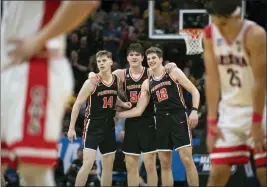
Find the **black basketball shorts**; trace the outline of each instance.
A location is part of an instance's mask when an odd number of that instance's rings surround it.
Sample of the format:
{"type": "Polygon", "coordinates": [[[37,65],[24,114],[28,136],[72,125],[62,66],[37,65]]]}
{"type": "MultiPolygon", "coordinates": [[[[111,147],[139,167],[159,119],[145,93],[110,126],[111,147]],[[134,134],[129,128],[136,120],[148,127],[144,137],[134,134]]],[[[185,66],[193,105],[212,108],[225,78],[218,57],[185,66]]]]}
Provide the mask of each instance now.
{"type": "Polygon", "coordinates": [[[191,146],[191,139],[192,141],[191,135],[191,131],[188,124],[187,115],[186,113],[181,112],[177,114],[169,114],[161,115],[156,117],[157,137],[157,147],[158,151],[172,151],[174,147],[176,151],[184,147],[191,146]]]}
{"type": "Polygon", "coordinates": [[[152,116],[145,117],[141,116],[143,117],[131,118],[126,119],[125,124],[125,133],[123,145],[123,150],[124,154],[131,155],[139,155],[142,153],[144,154],[156,152],[157,151],[156,142],[156,137],[155,118],[152,116]]]}
{"type": "Polygon", "coordinates": [[[86,149],[90,149],[97,150],[98,146],[102,155],[110,154],[116,152],[117,147],[116,146],[115,127],[115,123],[113,118],[111,119],[88,119],[87,124],[86,122],[85,127],[83,139],[83,148],[86,149]]]}

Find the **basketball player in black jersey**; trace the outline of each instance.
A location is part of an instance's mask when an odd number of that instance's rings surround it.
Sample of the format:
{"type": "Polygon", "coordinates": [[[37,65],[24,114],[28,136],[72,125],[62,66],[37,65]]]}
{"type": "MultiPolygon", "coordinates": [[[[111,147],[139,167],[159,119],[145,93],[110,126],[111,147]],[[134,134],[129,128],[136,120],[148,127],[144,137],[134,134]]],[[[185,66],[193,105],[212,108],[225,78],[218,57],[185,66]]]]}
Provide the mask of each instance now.
{"type": "Polygon", "coordinates": [[[156,47],[151,47],[146,52],[148,64],[154,74],[150,78],[145,80],[142,85],[140,97],[136,107],[130,110],[122,112],[117,112],[116,117],[123,118],[136,117],[142,115],[151,98],[155,104],[156,114],[157,140],[157,146],[159,157],[161,163],[162,183],[163,186],[173,186],[173,179],[171,167],[172,153],[173,148],[179,152],[182,161],[186,169],[188,185],[191,186],[198,186],[199,183],[198,178],[198,174],[192,157],[191,130],[193,128],[198,124],[198,117],[197,112],[200,98],[199,93],[195,86],[191,83],[181,70],[177,68],[168,74],[166,73],[162,64],[162,51],[156,47]],[[192,111],[188,119],[187,116],[187,111],[182,94],[182,87],[192,94],[193,102],[192,111]]]}
{"type": "MultiPolygon", "coordinates": [[[[123,151],[125,155],[127,174],[128,186],[139,186],[139,180],[138,163],[140,154],[142,153],[147,175],[147,186],[157,186],[158,182],[156,167],[156,154],[157,150],[156,143],[156,134],[154,114],[154,106],[152,100],[145,109],[143,114],[139,117],[126,119],[125,124],[125,134],[123,144],[123,151]]],[[[142,62],[144,58],[144,50],[141,44],[137,43],[132,43],[127,50],[127,61],[129,62],[130,68],[125,70],[121,69],[115,70],[113,74],[117,75],[123,83],[124,87],[123,95],[126,96],[127,101],[131,102],[132,106],[136,106],[138,100],[141,92],[141,86],[144,81],[148,78],[149,74],[149,69],[142,66],[142,62]]],[[[176,66],[173,62],[165,66],[166,71],[171,71],[176,66]]],[[[95,75],[94,73],[90,73],[88,78],[93,79],[95,75]]]]}
{"type": "Polygon", "coordinates": [[[132,105],[128,105],[117,98],[120,81],[116,75],[111,74],[112,54],[107,51],[99,51],[96,55],[98,68],[100,72],[96,75],[99,77],[99,83],[95,86],[90,79],[86,80],[80,91],[73,107],[68,135],[69,140],[73,143],[73,138],[76,138],[75,125],[81,106],[87,101],[83,140],[83,164],[77,175],[75,186],[84,186],[87,180],[88,176],[96,157],[96,151],[98,146],[102,155],[102,167],[103,167],[101,179],[101,186],[112,186],[112,175],[113,163],[115,156],[116,147],[114,115],[115,117],[115,104],[125,108],[130,108],[132,105]]]}

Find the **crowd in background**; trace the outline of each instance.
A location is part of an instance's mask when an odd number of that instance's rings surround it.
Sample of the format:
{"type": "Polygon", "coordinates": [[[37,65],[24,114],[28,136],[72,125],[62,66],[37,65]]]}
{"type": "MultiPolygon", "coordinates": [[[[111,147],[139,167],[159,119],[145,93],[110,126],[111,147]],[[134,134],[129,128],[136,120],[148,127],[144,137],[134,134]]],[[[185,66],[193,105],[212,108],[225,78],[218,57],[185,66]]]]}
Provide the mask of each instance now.
{"type": "MultiPolygon", "coordinates": [[[[66,136],[70,122],[71,108],[83,83],[87,79],[88,73],[92,71],[97,72],[95,52],[103,49],[112,52],[114,63],[112,69],[127,68],[128,64],[126,60],[126,50],[130,43],[137,42],[142,44],[146,49],[152,45],[157,46],[163,49],[165,63],[170,62],[175,62],[179,68],[183,70],[185,74],[196,86],[200,92],[201,98],[199,112],[200,122],[193,136],[198,136],[197,132],[203,132],[205,127],[205,114],[206,110],[204,90],[205,76],[202,55],[190,56],[185,56],[185,44],[181,41],[153,41],[148,38],[148,5],[142,0],[127,0],[123,1],[104,1],[99,9],[83,23],[80,27],[68,34],[67,39],[67,47],[66,54],[70,61],[73,70],[75,81],[75,88],[74,93],[66,107],[66,114],[64,118],[62,136],[66,136]]],[[[171,0],[169,1],[161,0],[155,2],[155,32],[160,34],[169,33],[177,33],[179,29],[179,7],[194,9],[198,8],[203,9],[203,4],[201,0],[181,0],[183,1],[171,0]]],[[[73,186],[78,171],[82,164],[82,150],[78,148],[77,155],[77,159],[73,161],[66,174],[64,171],[64,164],[60,158],[55,168],[56,180],[58,186],[73,186]]],[[[121,150],[124,134],[124,119],[118,121],[116,132],[118,148],[114,165],[114,172],[122,173],[126,171],[124,160],[124,156],[121,150]]],[[[247,2],[247,17],[257,22],[266,28],[266,16],[262,10],[262,5],[260,1],[247,2]]],[[[98,166],[95,164],[88,178],[87,186],[99,186],[98,166]]],[[[84,105],[80,112],[76,125],[76,130],[77,136],[82,136],[84,115],[86,105],[84,105]]],[[[18,186],[19,180],[17,173],[9,170],[5,177],[9,183],[18,186]]],[[[191,95],[184,90],[184,97],[188,107],[191,107],[191,95]]],[[[140,184],[145,184],[145,178],[140,177],[140,184]]],[[[199,22],[195,23],[192,22],[191,25],[199,25],[202,21],[199,17],[199,22]]],[[[141,173],[144,173],[144,167],[141,167],[141,173]]],[[[186,22],[190,22],[191,18],[189,17],[186,22]]],[[[147,66],[146,61],[143,62],[144,66],[147,66]]],[[[124,185],[124,183],[118,183],[118,185],[124,185]]]]}

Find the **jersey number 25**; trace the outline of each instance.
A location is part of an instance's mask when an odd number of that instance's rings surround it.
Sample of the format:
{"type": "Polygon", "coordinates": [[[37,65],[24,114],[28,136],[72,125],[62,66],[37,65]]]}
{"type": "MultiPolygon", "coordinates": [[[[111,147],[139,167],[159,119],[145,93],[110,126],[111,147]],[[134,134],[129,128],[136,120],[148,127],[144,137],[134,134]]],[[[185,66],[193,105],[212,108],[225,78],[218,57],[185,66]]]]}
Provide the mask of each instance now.
{"type": "Polygon", "coordinates": [[[230,85],[234,87],[241,87],[242,85],[241,86],[241,81],[238,75],[238,71],[231,68],[229,68],[228,70],[227,68],[227,73],[230,74],[230,85]]]}

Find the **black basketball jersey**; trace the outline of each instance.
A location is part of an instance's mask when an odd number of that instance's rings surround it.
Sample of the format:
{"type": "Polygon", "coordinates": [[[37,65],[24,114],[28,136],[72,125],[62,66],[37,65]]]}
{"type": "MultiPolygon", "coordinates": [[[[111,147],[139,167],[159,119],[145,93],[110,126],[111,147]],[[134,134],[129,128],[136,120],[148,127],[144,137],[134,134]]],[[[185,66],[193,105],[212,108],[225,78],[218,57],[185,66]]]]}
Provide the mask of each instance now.
{"type": "Polygon", "coordinates": [[[114,117],[116,112],[115,107],[117,99],[118,89],[118,80],[117,76],[113,75],[113,81],[108,85],[102,81],[99,76],[99,82],[92,94],[88,97],[86,113],[86,117],[92,119],[100,119],[109,117],[112,118],[114,117]]]}
{"type": "MultiPolygon", "coordinates": [[[[136,106],[141,93],[141,88],[142,84],[148,77],[148,69],[144,67],[141,75],[138,79],[134,79],[131,75],[130,69],[126,69],[125,72],[125,79],[124,86],[127,99],[132,105],[134,107],[136,106]]],[[[142,115],[143,116],[153,116],[154,114],[154,105],[152,101],[152,99],[150,99],[150,101],[148,105],[142,115]]]]}
{"type": "Polygon", "coordinates": [[[183,98],[183,94],[182,87],[180,84],[173,80],[169,74],[165,73],[160,79],[156,79],[151,76],[149,82],[149,88],[151,96],[155,105],[156,114],[159,114],[174,113],[178,111],[186,111],[186,106],[183,98]]]}

